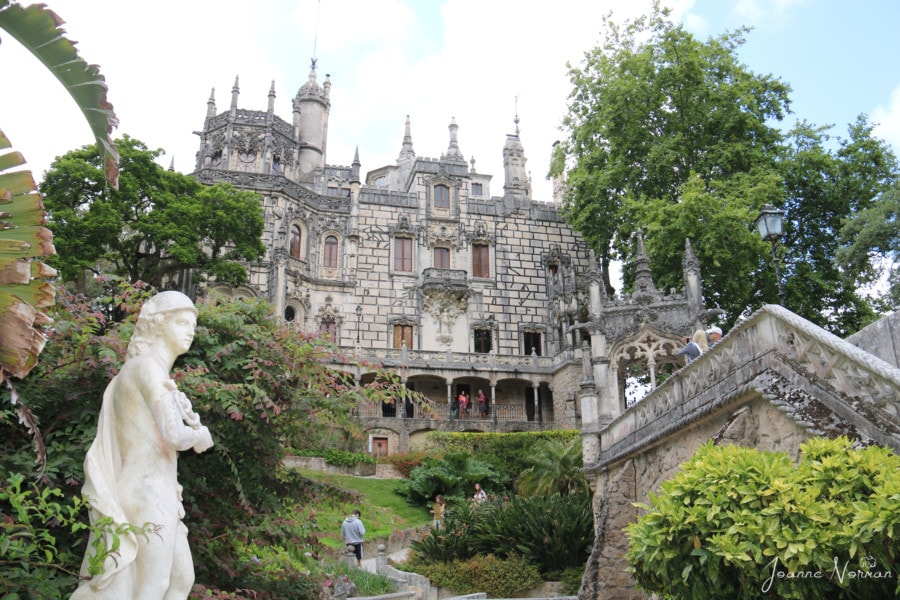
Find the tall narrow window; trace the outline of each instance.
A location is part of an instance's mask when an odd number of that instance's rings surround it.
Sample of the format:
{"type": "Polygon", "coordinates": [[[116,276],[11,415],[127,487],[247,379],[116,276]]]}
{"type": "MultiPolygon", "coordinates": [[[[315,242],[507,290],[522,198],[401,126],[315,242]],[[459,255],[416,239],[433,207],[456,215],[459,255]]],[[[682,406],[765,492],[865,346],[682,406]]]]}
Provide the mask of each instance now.
{"type": "Polygon", "coordinates": [[[297,259],[301,258],[301,244],[302,236],[300,227],[296,224],[291,226],[290,249],[290,256],[297,259]]]}
{"type": "Polygon", "coordinates": [[[324,251],[323,266],[327,268],[334,268],[338,266],[338,239],[334,236],[329,236],[325,238],[324,251]]]}
{"type": "Polygon", "coordinates": [[[491,345],[492,337],[490,329],[475,329],[473,333],[474,335],[474,352],[479,353],[489,353],[491,350],[491,345]]]}
{"type": "Polygon", "coordinates": [[[402,347],[404,341],[408,350],[412,348],[413,334],[413,326],[406,324],[396,324],[393,328],[393,347],[398,349],[402,347]]]}
{"type": "Polygon", "coordinates": [[[449,187],[444,185],[436,185],[434,188],[434,208],[449,209],[450,203],[449,187]]]}
{"type": "Polygon", "coordinates": [[[336,321],[330,316],[322,319],[319,329],[320,334],[327,340],[332,342],[336,341],[336,321]]]}
{"type": "Polygon", "coordinates": [[[529,355],[534,353],[538,356],[542,356],[541,341],[541,332],[532,332],[526,331],[524,334],[524,353],[529,355]]]}
{"type": "Polygon", "coordinates": [[[490,277],[490,249],[489,245],[482,243],[476,243],[472,245],[472,276],[484,278],[490,277]]]}
{"type": "Polygon", "coordinates": [[[450,269],[450,252],[448,248],[436,247],[433,250],[433,267],[435,268],[450,269]]]}
{"type": "Polygon", "coordinates": [[[413,242],[412,238],[398,237],[394,239],[394,270],[408,272],[413,270],[413,242]]]}

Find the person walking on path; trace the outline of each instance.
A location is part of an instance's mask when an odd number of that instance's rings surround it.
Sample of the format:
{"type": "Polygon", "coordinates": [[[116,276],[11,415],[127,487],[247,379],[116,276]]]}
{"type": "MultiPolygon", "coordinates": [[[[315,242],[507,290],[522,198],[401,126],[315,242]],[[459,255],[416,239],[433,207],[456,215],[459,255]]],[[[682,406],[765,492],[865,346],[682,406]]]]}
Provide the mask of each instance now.
{"type": "Polygon", "coordinates": [[[444,524],[444,514],[446,506],[445,501],[443,496],[439,494],[435,498],[435,503],[433,509],[430,511],[433,515],[433,522],[432,524],[435,529],[442,529],[444,524]]]}
{"type": "Polygon", "coordinates": [[[361,567],[361,563],[363,555],[363,541],[365,533],[365,527],[360,519],[361,514],[358,509],[352,511],[351,515],[346,518],[342,524],[341,529],[342,536],[347,546],[352,546],[357,560],[357,567],[361,567]]]}

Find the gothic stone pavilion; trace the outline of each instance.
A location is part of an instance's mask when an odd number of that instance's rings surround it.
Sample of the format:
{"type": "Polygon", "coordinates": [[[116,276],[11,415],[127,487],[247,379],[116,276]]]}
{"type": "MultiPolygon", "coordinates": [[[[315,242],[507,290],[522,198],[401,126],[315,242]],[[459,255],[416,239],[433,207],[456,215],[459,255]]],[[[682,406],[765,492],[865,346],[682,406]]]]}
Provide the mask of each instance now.
{"type": "MultiPolygon", "coordinates": [[[[599,267],[581,236],[564,222],[559,203],[533,200],[520,133],[508,134],[503,147],[504,179],[499,195],[491,195],[492,176],[476,172],[461,152],[456,122],[449,125],[449,145],[439,159],[416,156],[408,118],[396,163],[373,170],[362,180],[358,151],[350,167],[326,164],[331,81],[318,82],[315,65],[294,98],[291,122],[276,116],[274,83],[264,112],[238,108],[239,86],[236,78],[228,110],[218,114],[213,95],[209,99],[194,176],[206,185],[222,181],[261,194],[265,215],[265,259],[250,266],[249,284],[239,289],[217,289],[231,297],[263,297],[300,330],[325,332],[350,355],[396,370],[407,386],[429,397],[434,410],[429,414],[417,406],[372,406],[363,411],[372,453],[389,453],[421,445],[428,430],[520,431],[581,427],[580,397],[594,394],[602,407],[624,406],[625,375],[644,374],[654,383],[658,369],[681,366],[680,339],[705,322],[700,275],[688,243],[685,251],[683,292],[656,291],[639,235],[636,255],[638,279],[635,295],[611,298],[604,294],[599,267]],[[476,408],[454,419],[455,397],[464,390],[473,399],[483,389],[490,409],[482,416],[476,408]]],[[[374,374],[356,370],[352,375],[360,382],[370,381],[374,374]]]]}

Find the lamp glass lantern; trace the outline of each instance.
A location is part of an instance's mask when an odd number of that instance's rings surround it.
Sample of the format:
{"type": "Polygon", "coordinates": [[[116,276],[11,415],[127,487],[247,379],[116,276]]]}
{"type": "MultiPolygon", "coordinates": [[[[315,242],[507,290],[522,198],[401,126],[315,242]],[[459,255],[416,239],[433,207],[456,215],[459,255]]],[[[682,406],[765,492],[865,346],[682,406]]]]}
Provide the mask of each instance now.
{"type": "Polygon", "coordinates": [[[778,209],[768,204],[764,206],[756,220],[756,224],[761,237],[764,241],[773,242],[779,240],[783,234],[783,219],[784,211],[778,209]]]}

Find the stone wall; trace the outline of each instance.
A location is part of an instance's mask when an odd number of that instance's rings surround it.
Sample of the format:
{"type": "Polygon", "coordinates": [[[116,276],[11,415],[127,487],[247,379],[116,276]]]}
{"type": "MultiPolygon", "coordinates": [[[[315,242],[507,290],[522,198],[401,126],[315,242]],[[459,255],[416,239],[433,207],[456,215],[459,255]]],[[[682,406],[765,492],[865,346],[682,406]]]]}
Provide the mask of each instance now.
{"type": "Polygon", "coordinates": [[[900,367],[900,312],[895,312],[879,320],[847,338],[848,342],[896,367],[900,367]]]}

